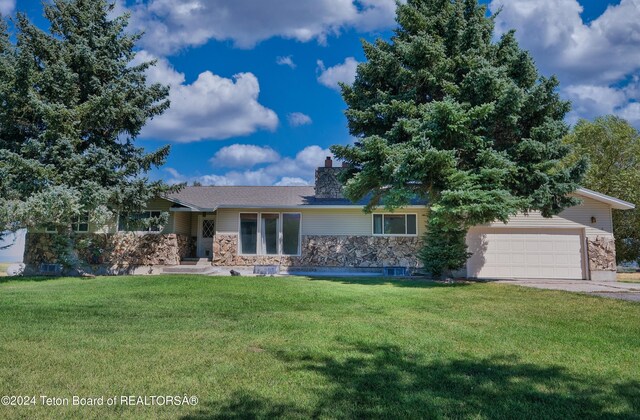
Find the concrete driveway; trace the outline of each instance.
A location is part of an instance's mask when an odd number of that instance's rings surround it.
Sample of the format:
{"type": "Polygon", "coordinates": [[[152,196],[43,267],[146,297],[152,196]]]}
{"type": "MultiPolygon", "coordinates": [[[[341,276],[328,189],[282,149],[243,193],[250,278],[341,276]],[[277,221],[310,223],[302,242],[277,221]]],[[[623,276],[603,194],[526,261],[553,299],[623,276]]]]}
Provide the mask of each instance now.
{"type": "Polygon", "coordinates": [[[640,302],[640,283],[603,282],[579,280],[545,280],[541,279],[537,280],[498,280],[497,283],[515,285],[540,289],[556,290],[585,293],[605,297],[631,301],[640,302]]]}

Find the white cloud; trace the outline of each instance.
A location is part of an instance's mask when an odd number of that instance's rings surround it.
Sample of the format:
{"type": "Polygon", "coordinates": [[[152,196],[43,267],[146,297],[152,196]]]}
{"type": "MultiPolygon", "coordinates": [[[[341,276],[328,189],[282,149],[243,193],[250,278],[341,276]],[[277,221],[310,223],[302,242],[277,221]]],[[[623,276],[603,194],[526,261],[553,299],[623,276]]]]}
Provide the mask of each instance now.
{"type": "Polygon", "coordinates": [[[280,181],[274,184],[276,186],[300,186],[313,185],[308,182],[308,181],[298,177],[283,177],[280,181]]]}
{"type": "Polygon", "coordinates": [[[262,147],[254,145],[234,144],[234,145],[223,147],[210,159],[210,163],[215,167],[252,167],[259,164],[276,162],[281,158],[276,151],[269,147],[262,147]]]}
{"type": "Polygon", "coordinates": [[[572,101],[574,109],[569,118],[571,123],[580,117],[590,118],[607,113],[614,113],[633,121],[639,121],[638,108],[632,104],[640,100],[637,78],[640,74],[640,0],[621,0],[618,5],[609,5],[603,14],[587,24],[580,18],[583,9],[577,0],[491,0],[490,9],[495,12],[502,6],[502,10],[496,19],[497,29],[499,34],[513,28],[517,29],[516,36],[523,47],[530,51],[544,74],[557,74],[561,82],[561,94],[572,101]]]}
{"type": "MultiPolygon", "coordinates": [[[[185,82],[185,75],[176,71],[166,59],[160,57],[156,66],[149,69],[147,74],[149,83],[155,82],[169,85],[171,89],[170,94],[171,107],[163,114],[148,122],[141,133],[141,137],[161,139],[179,142],[189,142],[207,139],[225,139],[231,137],[248,135],[262,129],[274,131],[278,124],[278,118],[275,112],[259,103],[258,98],[260,90],[258,79],[251,73],[241,73],[234,75],[233,79],[224,78],[207,71],[200,73],[196,80],[189,84],[185,82]]],[[[136,62],[146,61],[154,58],[150,53],[143,51],[136,56],[136,62]]]]}
{"type": "Polygon", "coordinates": [[[312,124],[312,120],[311,117],[303,113],[299,112],[295,112],[288,114],[288,120],[289,124],[293,127],[297,127],[299,126],[312,124]]]}
{"type": "Polygon", "coordinates": [[[281,37],[306,42],[314,39],[323,44],[329,35],[338,34],[345,29],[354,28],[361,31],[372,31],[388,28],[394,26],[395,10],[395,0],[236,0],[232,2],[225,0],[150,0],[132,6],[132,24],[146,33],[142,41],[143,47],[157,54],[166,54],[175,52],[185,47],[202,45],[211,40],[232,40],[237,47],[250,48],[259,42],[274,37],[281,37]]]}
{"type": "MultiPolygon", "coordinates": [[[[332,156],[330,150],[315,145],[306,147],[297,153],[295,157],[282,157],[277,161],[268,164],[262,168],[229,171],[222,173],[218,173],[194,176],[187,176],[179,173],[172,168],[164,168],[171,175],[167,179],[168,183],[192,182],[197,181],[204,185],[310,185],[314,184],[315,169],[323,164],[326,156],[332,156]]],[[[260,147],[250,145],[232,145],[236,146],[245,146],[260,147]]]]}
{"type": "Polygon", "coordinates": [[[16,2],[14,1],[16,0],[0,0],[0,13],[4,16],[10,15],[14,11],[16,2]]]}
{"type": "Polygon", "coordinates": [[[623,107],[618,113],[620,117],[625,119],[636,126],[636,127],[640,127],[640,102],[632,102],[623,107]]]}
{"type": "Polygon", "coordinates": [[[574,123],[580,118],[585,118],[592,119],[596,117],[608,114],[613,114],[625,119],[635,126],[640,127],[640,103],[637,102],[640,97],[640,77],[635,76],[629,83],[621,87],[611,87],[595,85],[571,85],[566,87],[562,91],[565,96],[573,102],[573,109],[569,116],[569,122],[574,123]]]}
{"type": "Polygon", "coordinates": [[[612,82],[640,68],[640,0],[621,0],[620,5],[610,5],[604,13],[589,24],[585,24],[580,15],[583,9],[576,0],[493,0],[490,5],[491,10],[495,11],[502,6],[502,10],[496,19],[498,32],[504,32],[512,28],[517,28],[516,35],[521,44],[532,53],[539,65],[548,73],[557,73],[563,78],[570,77],[573,84],[587,81],[612,82]]]}
{"type": "Polygon", "coordinates": [[[572,124],[580,118],[592,118],[603,115],[613,113],[618,109],[627,103],[627,95],[621,90],[605,86],[589,85],[570,85],[562,90],[565,97],[572,101],[573,108],[569,116],[569,120],[572,124]]]}
{"type": "Polygon", "coordinates": [[[343,63],[327,68],[322,60],[318,60],[318,70],[320,73],[317,80],[323,85],[339,91],[340,89],[339,83],[352,84],[355,80],[358,62],[356,61],[354,57],[347,57],[343,63]]]}
{"type": "Polygon", "coordinates": [[[276,59],[276,63],[279,65],[284,65],[288,66],[292,69],[296,69],[296,65],[293,60],[291,55],[287,56],[278,56],[276,59]]]}

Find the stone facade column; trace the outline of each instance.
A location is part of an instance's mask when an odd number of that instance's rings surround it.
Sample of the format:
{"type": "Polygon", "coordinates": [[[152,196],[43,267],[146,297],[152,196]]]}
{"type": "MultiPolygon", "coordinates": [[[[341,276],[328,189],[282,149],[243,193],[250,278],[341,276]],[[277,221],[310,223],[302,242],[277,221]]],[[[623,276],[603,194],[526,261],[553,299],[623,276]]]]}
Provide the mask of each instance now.
{"type": "Polygon", "coordinates": [[[600,281],[615,281],[617,267],[616,263],[615,242],[614,237],[599,236],[595,237],[587,238],[587,249],[589,268],[591,275],[591,280],[600,281]]]}

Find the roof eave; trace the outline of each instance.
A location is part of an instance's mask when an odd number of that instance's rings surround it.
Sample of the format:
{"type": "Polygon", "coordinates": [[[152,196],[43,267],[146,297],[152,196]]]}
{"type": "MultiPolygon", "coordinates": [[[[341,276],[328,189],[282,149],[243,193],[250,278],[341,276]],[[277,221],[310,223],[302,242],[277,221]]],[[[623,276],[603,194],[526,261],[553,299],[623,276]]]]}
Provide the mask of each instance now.
{"type": "MultiPolygon", "coordinates": [[[[239,204],[235,205],[231,204],[225,204],[217,207],[216,209],[319,209],[345,209],[364,208],[365,206],[360,204],[344,205],[316,205],[312,204],[292,205],[255,205],[239,204]]],[[[424,205],[411,205],[400,207],[404,209],[407,208],[413,209],[424,208],[424,205]]]]}
{"type": "Polygon", "coordinates": [[[577,194],[602,202],[609,204],[612,208],[622,210],[631,210],[635,208],[635,204],[622,200],[585,188],[579,188],[576,192],[577,194]]]}
{"type": "Polygon", "coordinates": [[[160,199],[161,198],[179,205],[186,207],[188,209],[178,208],[171,208],[170,211],[177,212],[198,212],[207,210],[198,207],[194,205],[169,196],[160,196],[160,199]]]}

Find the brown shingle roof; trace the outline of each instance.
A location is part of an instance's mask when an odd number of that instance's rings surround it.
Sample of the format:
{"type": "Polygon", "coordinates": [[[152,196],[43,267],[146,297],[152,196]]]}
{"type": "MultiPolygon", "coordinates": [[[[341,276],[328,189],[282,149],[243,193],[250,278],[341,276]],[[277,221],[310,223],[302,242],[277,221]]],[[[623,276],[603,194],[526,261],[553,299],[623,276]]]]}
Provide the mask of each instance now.
{"type": "MultiPolygon", "coordinates": [[[[221,208],[266,207],[278,208],[308,206],[364,206],[368,201],[368,196],[356,204],[345,198],[339,199],[319,199],[315,197],[315,186],[188,186],[176,193],[168,194],[167,199],[191,208],[197,211],[210,210],[221,208]]],[[[411,204],[422,204],[417,199],[411,204]]]]}
{"type": "Polygon", "coordinates": [[[270,206],[298,206],[307,204],[314,199],[314,186],[196,186],[182,188],[179,192],[170,194],[166,197],[181,204],[200,209],[213,209],[221,207],[270,206]]]}

